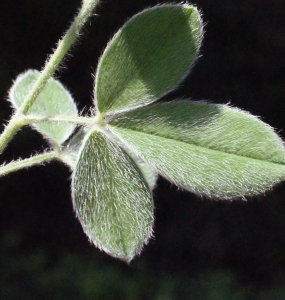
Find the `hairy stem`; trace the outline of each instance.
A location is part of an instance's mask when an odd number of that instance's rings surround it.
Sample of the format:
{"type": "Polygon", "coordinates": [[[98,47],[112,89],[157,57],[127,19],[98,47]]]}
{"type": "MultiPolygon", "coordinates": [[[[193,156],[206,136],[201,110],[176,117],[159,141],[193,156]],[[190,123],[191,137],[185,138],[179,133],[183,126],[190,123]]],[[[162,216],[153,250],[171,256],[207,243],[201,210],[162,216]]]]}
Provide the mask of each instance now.
{"type": "Polygon", "coordinates": [[[89,125],[96,124],[96,122],[93,118],[85,117],[74,117],[64,116],[48,117],[34,116],[30,115],[28,116],[23,116],[22,119],[26,124],[32,124],[42,122],[48,122],[53,123],[51,122],[60,123],[70,123],[78,125],[89,125]]]}
{"type": "Polygon", "coordinates": [[[93,9],[96,7],[100,0],[84,0],[81,9],[68,30],[62,39],[59,43],[54,53],[50,57],[36,82],[35,83],[32,89],[21,106],[14,115],[9,123],[5,128],[0,138],[0,154],[2,153],[6,146],[12,138],[15,133],[21,126],[16,126],[19,116],[28,112],[29,108],[31,107],[49,79],[53,74],[74,42],[78,38],[82,28],[92,13],[93,9]]]}
{"type": "Polygon", "coordinates": [[[82,6],[78,14],[75,18],[73,22],[68,30],[62,39],[59,43],[54,53],[50,58],[46,64],[38,79],[35,83],[31,91],[18,111],[19,114],[25,114],[29,109],[36,99],[39,94],[42,90],[48,79],[52,76],[56,69],[62,61],[64,57],[69,50],[72,45],[76,40],[79,36],[82,28],[85,23],[92,13],[92,11],[99,2],[99,0],[94,0],[92,1],[84,1],[82,6]]]}
{"type": "Polygon", "coordinates": [[[78,125],[96,125],[101,124],[102,126],[102,120],[104,115],[101,113],[93,117],[81,117],[61,116],[50,117],[46,116],[38,116],[34,115],[20,116],[19,121],[24,124],[32,124],[41,122],[45,122],[66,123],[70,123],[78,125]]]}
{"type": "Polygon", "coordinates": [[[12,118],[9,123],[5,128],[3,132],[0,137],[0,155],[6,147],[9,142],[10,142],[14,135],[17,131],[19,129],[23,126],[27,124],[22,120],[16,119],[17,118],[12,118]]]}
{"type": "Polygon", "coordinates": [[[48,162],[56,158],[60,158],[58,152],[54,151],[51,152],[49,152],[31,157],[27,159],[20,160],[12,162],[6,165],[0,167],[0,177],[6,175],[6,174],[14,172],[21,169],[41,164],[45,162],[48,162]]]}

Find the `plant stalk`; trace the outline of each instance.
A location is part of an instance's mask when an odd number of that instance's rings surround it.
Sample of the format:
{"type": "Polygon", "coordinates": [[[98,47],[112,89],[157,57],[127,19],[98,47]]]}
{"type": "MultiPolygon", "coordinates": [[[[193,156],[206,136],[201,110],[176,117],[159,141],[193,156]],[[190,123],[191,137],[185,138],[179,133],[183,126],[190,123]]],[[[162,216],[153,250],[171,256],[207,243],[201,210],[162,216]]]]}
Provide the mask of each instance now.
{"type": "Polygon", "coordinates": [[[9,123],[5,128],[3,132],[0,137],[0,154],[2,153],[16,132],[21,126],[19,126],[20,124],[17,120],[20,116],[28,112],[29,108],[31,107],[49,79],[53,74],[57,68],[72,45],[80,35],[81,30],[83,26],[91,15],[93,10],[98,4],[100,0],[84,0],[81,9],[68,30],[62,39],[59,43],[54,53],[50,57],[35,84],[23,103],[11,119],[9,123]]]}
{"type": "Polygon", "coordinates": [[[58,123],[69,123],[79,125],[89,125],[96,124],[96,122],[94,118],[86,117],[77,117],[63,116],[47,117],[28,115],[30,116],[22,116],[22,119],[24,123],[29,124],[35,124],[41,122],[46,122],[53,123],[51,122],[58,123]]]}
{"type": "Polygon", "coordinates": [[[5,175],[19,170],[25,168],[41,164],[45,162],[48,162],[56,158],[60,158],[58,152],[54,151],[50,152],[49,152],[31,157],[27,159],[20,160],[12,162],[6,165],[0,167],[0,177],[5,175]]]}

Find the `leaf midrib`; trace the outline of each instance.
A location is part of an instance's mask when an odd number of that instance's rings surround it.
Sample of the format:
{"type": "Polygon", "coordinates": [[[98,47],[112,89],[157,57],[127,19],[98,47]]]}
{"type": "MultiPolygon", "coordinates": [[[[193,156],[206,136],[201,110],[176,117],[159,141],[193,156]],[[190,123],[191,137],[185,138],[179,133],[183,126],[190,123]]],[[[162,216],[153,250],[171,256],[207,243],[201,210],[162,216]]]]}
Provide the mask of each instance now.
{"type": "MultiPolygon", "coordinates": [[[[119,239],[122,246],[123,254],[124,252],[125,257],[126,257],[130,256],[128,254],[127,247],[125,243],[125,234],[121,231],[125,231],[123,230],[119,230],[119,239]]],[[[123,225],[119,212],[118,214],[118,209],[116,209],[115,201],[111,201],[111,206],[118,223],[119,223],[121,229],[123,228],[122,223],[123,225]]],[[[101,132],[103,141],[104,140],[106,148],[108,151],[108,155],[110,158],[111,151],[108,145],[108,143],[112,143],[113,144],[109,139],[108,141],[108,137],[102,133],[101,132]]],[[[113,168],[110,168],[109,166],[108,171],[109,175],[112,180],[113,184],[115,183],[115,186],[117,186],[117,179],[115,182],[113,179],[118,177],[115,176],[113,168]]]]}
{"type": "Polygon", "coordinates": [[[222,153],[233,156],[239,157],[243,157],[245,158],[254,160],[268,163],[276,165],[284,166],[285,168],[285,160],[284,163],[278,162],[276,161],[264,160],[257,158],[249,156],[235,154],[227,151],[223,151],[211,148],[212,147],[206,147],[192,143],[188,143],[184,141],[178,140],[175,139],[171,137],[167,137],[157,134],[143,131],[137,130],[132,128],[132,129],[115,125],[111,125],[111,126],[124,129],[125,130],[129,131],[138,132],[141,134],[153,136],[156,136],[163,139],[167,140],[171,140],[176,142],[179,143],[190,145],[198,148],[205,149],[209,151],[217,152],[222,153]]]}

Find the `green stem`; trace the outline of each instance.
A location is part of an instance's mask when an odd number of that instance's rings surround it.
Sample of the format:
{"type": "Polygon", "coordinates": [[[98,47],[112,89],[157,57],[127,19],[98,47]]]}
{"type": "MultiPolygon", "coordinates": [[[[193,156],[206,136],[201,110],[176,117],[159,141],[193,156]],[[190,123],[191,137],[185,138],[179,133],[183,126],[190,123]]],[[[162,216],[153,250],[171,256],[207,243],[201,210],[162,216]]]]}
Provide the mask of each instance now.
{"type": "Polygon", "coordinates": [[[5,128],[0,138],[0,154],[2,153],[6,146],[12,138],[15,133],[20,127],[15,124],[20,123],[16,121],[19,117],[19,116],[26,113],[33,104],[37,97],[40,93],[44,87],[48,80],[53,74],[74,42],[75,42],[78,37],[83,26],[86,22],[92,13],[93,9],[97,6],[100,0],[84,0],[81,9],[63,38],[58,44],[57,48],[46,64],[39,77],[35,83],[32,89],[21,106],[14,115],[9,123],[5,128]]]}
{"type": "Polygon", "coordinates": [[[102,123],[102,120],[104,116],[104,114],[100,113],[93,117],[81,117],[61,116],[50,117],[44,116],[26,115],[19,117],[18,121],[22,123],[23,124],[30,124],[42,122],[46,122],[65,123],[70,123],[78,125],[97,125],[102,123]]]}
{"type": "Polygon", "coordinates": [[[0,168],[0,177],[6,175],[6,174],[14,172],[21,169],[41,164],[45,162],[48,162],[56,158],[60,158],[58,152],[54,151],[50,152],[49,152],[35,156],[26,159],[15,161],[1,167],[0,168]]]}
{"type": "Polygon", "coordinates": [[[95,119],[87,117],[75,117],[63,116],[49,117],[45,117],[29,115],[27,116],[22,116],[22,119],[24,123],[29,124],[42,122],[46,122],[65,123],[70,123],[78,125],[89,125],[96,124],[96,123],[95,119]]]}
{"type": "Polygon", "coordinates": [[[12,118],[9,123],[5,128],[3,132],[0,137],[0,155],[6,147],[9,142],[10,142],[14,135],[21,127],[25,125],[24,121],[22,120],[12,118]]]}
{"type": "Polygon", "coordinates": [[[99,2],[99,0],[91,1],[84,1],[82,6],[78,14],[68,30],[65,35],[59,43],[54,53],[50,58],[50,59],[45,66],[40,76],[33,86],[33,88],[22,105],[19,110],[19,114],[25,114],[29,109],[34,102],[48,80],[52,76],[56,69],[62,61],[64,57],[69,50],[72,45],[76,40],[78,38],[83,26],[92,13],[92,11],[99,2]]]}

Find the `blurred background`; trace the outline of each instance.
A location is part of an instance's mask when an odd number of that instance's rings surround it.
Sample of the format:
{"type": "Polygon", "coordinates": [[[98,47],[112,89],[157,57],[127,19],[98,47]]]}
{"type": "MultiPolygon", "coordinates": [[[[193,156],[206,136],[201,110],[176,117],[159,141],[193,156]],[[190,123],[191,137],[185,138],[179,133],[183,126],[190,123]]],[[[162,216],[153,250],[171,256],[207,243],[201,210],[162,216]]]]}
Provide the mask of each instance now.
{"type": "MultiPolygon", "coordinates": [[[[40,166],[14,173],[0,179],[0,300],[28,299],[137,300],[149,299],[160,300],[192,299],[197,300],[285,300],[285,182],[261,196],[230,202],[201,199],[190,193],[181,191],[160,177],[154,193],[155,209],[155,235],[140,257],[136,258],[129,266],[104,254],[89,244],[73,211],[70,193],[70,173],[68,168],[58,163],[51,163],[46,166],[40,166]]],[[[177,97],[208,100],[214,103],[228,103],[257,115],[276,129],[285,139],[285,2],[280,0],[198,0],[193,2],[202,11],[205,24],[205,35],[200,57],[192,71],[179,88],[165,98],[170,99],[177,97]]],[[[70,23],[80,4],[80,0],[1,0],[0,5],[0,103],[1,130],[13,111],[5,99],[9,88],[18,74],[28,69],[41,69],[48,55],[70,23]]],[[[80,110],[87,111],[92,105],[93,75],[100,56],[107,42],[129,17],[145,8],[160,3],[154,0],[102,0],[102,4],[84,30],[84,35],[73,50],[57,75],[74,96],[80,110]]],[[[25,128],[19,132],[1,157],[1,163],[43,151],[46,144],[38,133],[29,128],[25,128]]]]}

